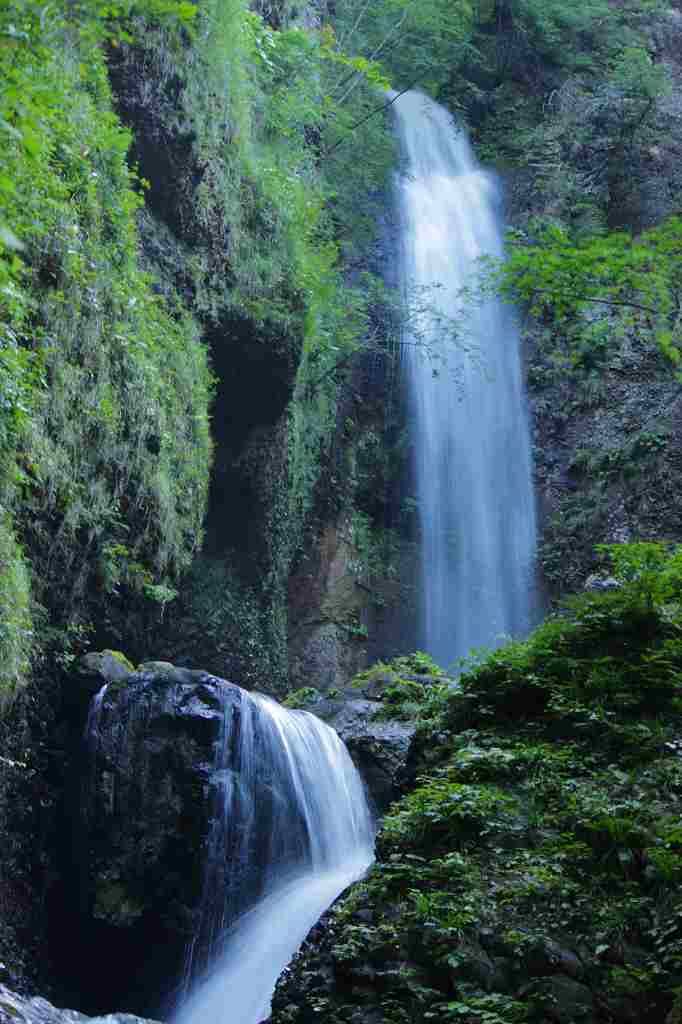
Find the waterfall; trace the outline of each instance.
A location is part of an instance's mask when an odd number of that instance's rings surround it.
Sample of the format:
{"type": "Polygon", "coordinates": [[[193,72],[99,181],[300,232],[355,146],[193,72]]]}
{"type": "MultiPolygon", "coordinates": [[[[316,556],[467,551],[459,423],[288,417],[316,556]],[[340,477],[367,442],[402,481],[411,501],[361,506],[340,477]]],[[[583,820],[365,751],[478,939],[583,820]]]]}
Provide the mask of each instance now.
{"type": "Polygon", "coordinates": [[[213,780],[218,802],[209,840],[200,930],[188,954],[188,977],[204,967],[203,975],[182,1002],[175,1016],[176,1024],[257,1024],[268,1016],[270,1001],[277,979],[322,913],[347,886],[362,875],[372,862],[374,829],[362,781],[338,735],[313,715],[300,711],[288,711],[267,697],[243,692],[238,717],[224,714],[225,727],[218,742],[213,780]]]}
{"type": "Polygon", "coordinates": [[[85,750],[86,770],[81,779],[81,808],[83,823],[87,823],[87,819],[91,809],[95,784],[95,773],[96,757],[99,741],[100,720],[103,703],[107,689],[106,683],[95,693],[90,702],[85,727],[82,738],[85,750]]]}
{"type": "Polygon", "coordinates": [[[401,95],[393,104],[404,157],[404,167],[398,185],[403,240],[400,273],[409,313],[403,337],[412,426],[421,542],[421,646],[446,667],[473,647],[494,646],[502,635],[517,635],[529,629],[536,527],[529,436],[521,376],[518,332],[512,311],[496,297],[468,303],[463,290],[476,285],[482,260],[503,256],[498,187],[494,178],[477,165],[465,134],[442,107],[416,91],[401,95]]]}

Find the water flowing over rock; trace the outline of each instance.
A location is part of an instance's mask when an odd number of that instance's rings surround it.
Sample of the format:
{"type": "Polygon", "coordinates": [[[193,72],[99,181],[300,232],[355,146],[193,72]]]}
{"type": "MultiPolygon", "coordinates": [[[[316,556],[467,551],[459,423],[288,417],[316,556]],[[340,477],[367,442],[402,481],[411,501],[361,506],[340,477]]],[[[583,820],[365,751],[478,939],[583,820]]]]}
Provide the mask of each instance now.
{"type": "Polygon", "coordinates": [[[337,700],[325,699],[313,707],[313,713],[329,724],[338,734],[346,745],[366,784],[376,809],[381,813],[401,794],[403,786],[409,781],[411,762],[416,736],[416,722],[385,718],[383,714],[384,706],[380,701],[355,699],[337,700]]]}
{"type": "MultiPolygon", "coordinates": [[[[271,699],[252,694],[242,706],[240,764],[253,775],[227,781],[222,819],[228,829],[232,823],[240,837],[229,856],[228,873],[235,895],[229,893],[209,959],[209,972],[180,1009],[177,1024],[207,1024],[221,1020],[242,1024],[257,1024],[269,1015],[270,1000],[278,977],[323,912],[346,887],[363,874],[373,859],[373,826],[361,779],[343,743],[334,731],[308,712],[287,711],[271,699]],[[252,872],[255,864],[260,865],[257,888],[250,883],[238,889],[241,874],[252,872]],[[235,919],[233,914],[250,902],[252,907],[235,919]],[[220,929],[233,922],[225,935],[220,929]],[[212,962],[216,950],[221,954],[212,962]]],[[[215,905],[215,890],[210,891],[205,906],[215,905]]],[[[222,839],[217,845],[221,861],[224,856],[222,839]]]]}
{"type": "Polygon", "coordinates": [[[98,925],[105,930],[107,951],[130,963],[139,958],[138,982],[153,986],[155,955],[159,960],[158,981],[175,971],[176,986],[172,1001],[181,1004],[180,1021],[221,1020],[228,991],[229,1019],[236,1024],[257,1024],[266,1014],[277,977],[317,919],[343,888],[363,873],[373,858],[373,825],[360,777],[337,734],[310,713],[286,710],[268,697],[249,693],[214,676],[153,661],[122,682],[108,683],[93,699],[87,725],[88,770],[84,773],[83,817],[88,853],[84,899],[95,940],[98,925]]]}
{"type": "Polygon", "coordinates": [[[73,1010],[57,1008],[42,997],[27,997],[17,994],[0,983],[0,1024],[155,1024],[133,1015],[113,1013],[97,1017],[90,1017],[73,1010]]]}
{"type": "Polygon", "coordinates": [[[498,190],[494,179],[477,165],[465,135],[444,109],[417,91],[401,95],[393,105],[404,154],[404,171],[399,182],[399,201],[403,225],[402,284],[410,312],[404,338],[405,362],[412,410],[416,481],[422,540],[422,645],[444,667],[473,647],[495,644],[500,635],[521,633],[528,629],[535,540],[535,517],[529,438],[521,378],[518,335],[511,311],[494,297],[467,303],[462,289],[474,289],[482,260],[503,256],[498,190]]]}

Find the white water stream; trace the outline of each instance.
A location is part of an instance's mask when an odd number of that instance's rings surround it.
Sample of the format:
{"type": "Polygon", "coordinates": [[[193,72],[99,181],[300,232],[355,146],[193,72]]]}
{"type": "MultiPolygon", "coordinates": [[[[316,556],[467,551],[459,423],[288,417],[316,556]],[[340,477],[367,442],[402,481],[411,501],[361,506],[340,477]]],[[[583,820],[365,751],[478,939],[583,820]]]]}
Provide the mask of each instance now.
{"type": "MultiPolygon", "coordinates": [[[[313,715],[300,711],[289,711],[266,697],[244,693],[237,727],[225,714],[225,732],[218,745],[215,775],[220,797],[209,847],[202,927],[196,940],[209,967],[175,1014],[175,1024],[257,1024],[268,1016],[271,997],[278,978],[311,929],[335,898],[366,871],[373,859],[374,828],[361,779],[338,735],[313,715]],[[224,875],[227,864],[227,884],[216,890],[215,882],[224,875]]],[[[188,974],[193,973],[196,948],[189,955],[188,974]]]]}
{"type": "Polygon", "coordinates": [[[521,376],[518,333],[511,309],[493,297],[472,305],[464,301],[462,290],[475,284],[482,258],[503,256],[502,226],[497,182],[476,163],[466,136],[444,109],[419,92],[407,92],[393,103],[404,159],[399,191],[402,237],[401,278],[408,305],[415,311],[405,333],[405,360],[410,399],[421,539],[422,600],[420,645],[446,668],[474,647],[495,646],[503,635],[519,635],[529,629],[536,530],[529,436],[521,376]]]}

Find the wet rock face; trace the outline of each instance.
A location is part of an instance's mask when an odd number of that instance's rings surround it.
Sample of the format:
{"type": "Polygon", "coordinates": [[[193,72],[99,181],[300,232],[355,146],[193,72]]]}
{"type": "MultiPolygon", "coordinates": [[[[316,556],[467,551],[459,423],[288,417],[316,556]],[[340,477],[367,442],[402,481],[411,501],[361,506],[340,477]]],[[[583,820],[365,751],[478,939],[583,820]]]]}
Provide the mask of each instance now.
{"type": "Polygon", "coordinates": [[[0,983],[0,1024],[91,1024],[95,1021],[99,1024],[152,1024],[138,1017],[120,1013],[113,1013],[93,1019],[73,1010],[59,1009],[43,998],[20,996],[0,983]]]}
{"type": "Polygon", "coordinates": [[[222,731],[225,702],[234,717],[238,717],[242,691],[215,677],[153,661],[121,683],[111,682],[91,712],[88,741],[90,758],[83,797],[83,810],[90,851],[87,900],[93,917],[116,927],[130,927],[151,913],[171,931],[188,936],[193,932],[192,922],[201,894],[204,848],[212,814],[211,776],[217,743],[222,731]]]}

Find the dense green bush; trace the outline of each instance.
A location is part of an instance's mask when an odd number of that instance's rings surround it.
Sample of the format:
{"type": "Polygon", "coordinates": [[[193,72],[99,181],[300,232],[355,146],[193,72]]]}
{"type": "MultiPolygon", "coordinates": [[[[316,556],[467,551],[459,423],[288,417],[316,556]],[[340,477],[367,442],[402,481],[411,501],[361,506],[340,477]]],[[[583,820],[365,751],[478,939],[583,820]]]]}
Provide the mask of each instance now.
{"type": "Polygon", "coordinates": [[[630,234],[620,233],[575,240],[568,231],[553,225],[541,228],[535,238],[520,237],[501,273],[500,282],[504,295],[527,304],[533,315],[548,318],[569,339],[574,363],[600,365],[628,330],[636,331],[641,343],[654,338],[663,354],[676,366],[680,361],[680,255],[682,251],[682,219],[672,216],[665,223],[634,238],[630,234]],[[588,314],[596,308],[609,311],[608,331],[597,334],[588,314]]]}
{"type": "Polygon", "coordinates": [[[441,711],[422,713],[421,773],[415,788],[389,810],[378,838],[378,865],[335,911],[325,946],[337,982],[325,986],[316,975],[296,974],[297,983],[308,986],[304,1004],[323,1006],[329,1022],[348,1020],[358,1003],[369,1004],[390,1021],[464,1020],[477,1024],[545,1021],[568,993],[584,1003],[563,1012],[565,1021],[591,1020],[596,1006],[610,1019],[664,1020],[680,983],[682,967],[679,884],[682,873],[682,771],[679,742],[682,709],[682,549],[661,544],[614,545],[602,551],[612,573],[612,590],[580,595],[523,641],[480,655],[464,668],[457,685],[433,690],[441,711]],[[361,985],[369,964],[375,974],[371,994],[361,985]],[[345,978],[358,979],[358,988],[346,985],[345,978]]]}
{"type": "Polygon", "coordinates": [[[611,560],[619,585],[602,592],[587,593],[566,600],[563,613],[550,618],[525,641],[509,644],[486,657],[462,676],[462,693],[451,696],[449,714],[452,725],[471,714],[475,723],[488,714],[514,722],[539,719],[544,730],[592,731],[607,743],[612,726],[616,747],[624,741],[624,718],[650,716],[677,709],[682,658],[680,627],[682,623],[682,577],[680,549],[656,543],[603,546],[603,555],[611,560]]]}

